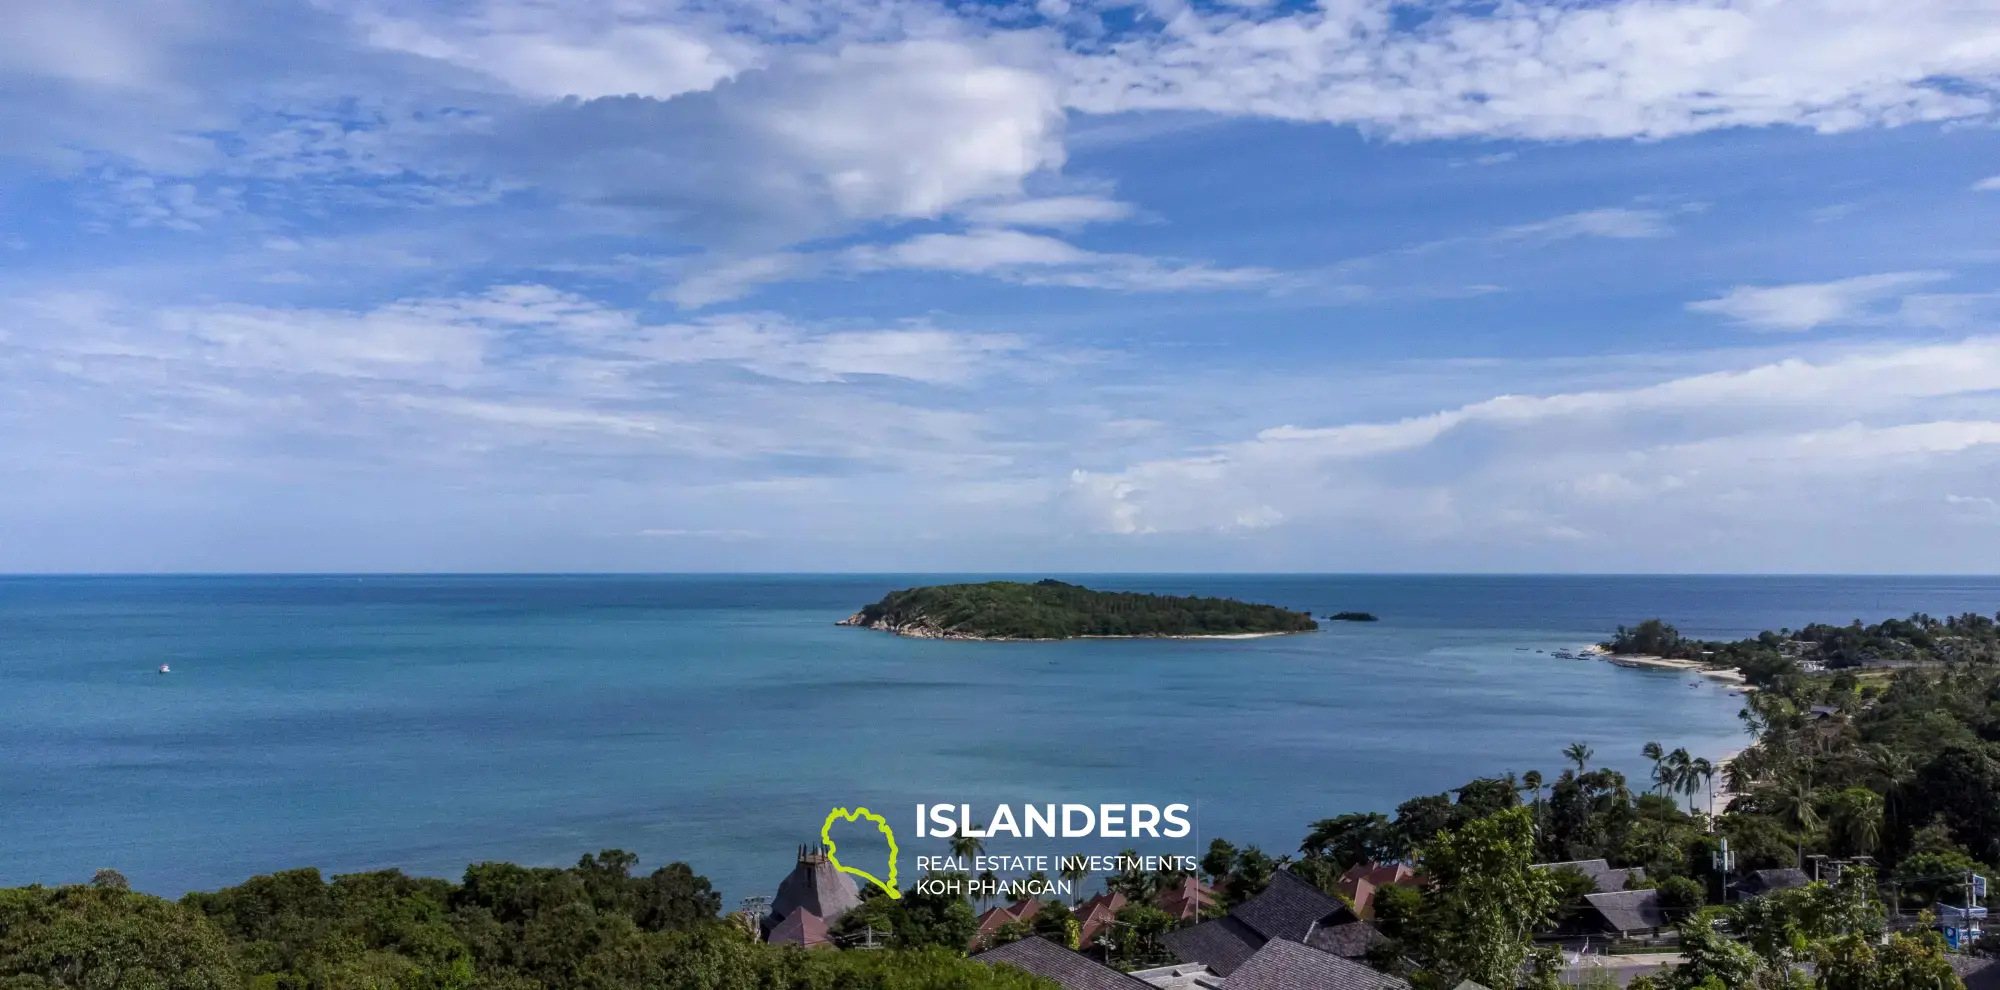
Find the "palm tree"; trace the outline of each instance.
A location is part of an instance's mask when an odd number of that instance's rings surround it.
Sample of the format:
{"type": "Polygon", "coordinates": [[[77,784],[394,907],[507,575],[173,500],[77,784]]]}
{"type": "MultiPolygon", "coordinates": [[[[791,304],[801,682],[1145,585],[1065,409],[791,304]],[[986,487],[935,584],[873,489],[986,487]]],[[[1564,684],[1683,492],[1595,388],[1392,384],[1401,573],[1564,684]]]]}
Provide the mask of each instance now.
{"type": "Polygon", "coordinates": [[[1692,795],[1698,786],[1698,780],[1693,768],[1692,758],[1686,748],[1678,748],[1664,758],[1665,778],[1662,782],[1664,791],[1690,796],[1689,811],[1693,810],[1692,795]]]}
{"type": "Polygon", "coordinates": [[[1665,782],[1661,772],[1661,766],[1666,752],[1658,741],[1647,741],[1642,748],[1642,756],[1652,761],[1654,767],[1653,776],[1656,788],[1663,788],[1665,782]]]}
{"type": "Polygon", "coordinates": [[[1087,859],[1080,855],[1073,855],[1061,859],[1060,864],[1059,875],[1072,885],[1072,906],[1079,903],[1082,881],[1091,874],[1087,859]]]}
{"type": "Polygon", "coordinates": [[[999,881],[996,875],[991,870],[980,873],[977,879],[978,891],[974,901],[983,909],[986,904],[998,897],[999,881]]]}
{"type": "Polygon", "coordinates": [[[967,860],[986,851],[986,844],[969,836],[952,836],[952,859],[957,860],[967,860]]]}
{"type": "Polygon", "coordinates": [[[1594,751],[1583,742],[1573,742],[1563,749],[1563,755],[1577,765],[1577,772],[1580,776],[1586,769],[1587,761],[1594,756],[1594,751]]]}
{"type": "Polygon", "coordinates": [[[1705,786],[1708,794],[1708,812],[1712,817],[1714,813],[1714,794],[1713,781],[1717,773],[1717,767],[1704,757],[1695,759],[1690,766],[1691,777],[1698,779],[1698,786],[1705,786]]]}
{"type": "Polygon", "coordinates": [[[1522,776],[1521,782],[1524,789],[1532,789],[1535,795],[1534,804],[1539,806],[1541,799],[1541,793],[1543,786],[1543,778],[1539,770],[1529,770],[1522,776]]]}
{"type": "Polygon", "coordinates": [[[1779,821],[1795,831],[1797,865],[1804,866],[1803,846],[1809,834],[1820,826],[1821,819],[1817,809],[1817,795],[1808,776],[1803,769],[1794,767],[1769,789],[1773,812],[1779,821]]]}

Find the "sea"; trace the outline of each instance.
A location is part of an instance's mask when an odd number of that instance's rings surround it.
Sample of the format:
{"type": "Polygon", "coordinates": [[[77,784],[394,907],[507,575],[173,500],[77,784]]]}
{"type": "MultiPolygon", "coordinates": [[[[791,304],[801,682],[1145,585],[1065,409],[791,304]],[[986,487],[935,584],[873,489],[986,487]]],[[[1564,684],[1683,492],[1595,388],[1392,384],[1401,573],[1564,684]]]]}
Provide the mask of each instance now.
{"type": "Polygon", "coordinates": [[[1692,636],[1739,637],[1772,627],[2000,609],[2000,577],[1863,577],[1118,575],[1062,575],[1094,588],[1231,597],[1327,614],[1350,609],[1377,614],[1378,623],[1325,623],[1318,633],[1255,639],[994,643],[918,640],[834,624],[890,590],[992,575],[693,575],[0,577],[0,886],[77,883],[115,867],[137,888],[171,897],[305,865],[330,874],[389,868],[452,878],[479,860],[564,866],[605,847],[638,853],[642,872],[678,859],[714,881],[728,903],[772,892],[834,807],[876,809],[899,834],[905,882],[918,855],[944,855],[943,840],[915,836],[917,804],[967,805],[976,823],[995,805],[1187,803],[1193,828],[1184,839],[987,839],[988,853],[1035,855],[1117,851],[1196,855],[1214,838],[1291,853],[1314,819],[1379,810],[1483,776],[1560,771],[1573,741],[1646,787],[1645,741],[1717,759],[1747,744],[1733,687],[1707,678],[1559,657],[1646,617],[1662,617],[1692,636]]]}

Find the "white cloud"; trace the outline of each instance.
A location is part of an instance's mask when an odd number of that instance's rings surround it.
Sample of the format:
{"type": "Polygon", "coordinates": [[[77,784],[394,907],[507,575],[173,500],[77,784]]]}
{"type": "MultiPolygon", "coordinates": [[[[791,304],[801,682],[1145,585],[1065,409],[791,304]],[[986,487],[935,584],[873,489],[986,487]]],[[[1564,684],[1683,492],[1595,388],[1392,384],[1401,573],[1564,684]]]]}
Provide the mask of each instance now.
{"type": "Polygon", "coordinates": [[[1133,34],[1102,51],[1068,56],[1071,104],[1090,112],[1187,109],[1352,124],[1401,139],[1467,137],[1548,140],[1671,136],[1723,128],[1788,124],[1828,131],[1985,115],[1994,109],[1988,89],[2000,72],[1991,11],[1946,0],[1918,0],[1896,5],[1845,0],[1703,0],[1674,4],[1637,0],[1587,5],[1518,2],[1434,10],[1415,27],[1402,26],[1389,0],[1347,0],[1279,14],[1176,7],[1160,31],[1133,34]]]}
{"type": "Polygon", "coordinates": [[[1850,321],[1865,314],[1870,304],[1906,289],[1947,278],[1946,274],[1933,272],[1898,272],[1853,277],[1830,282],[1767,286],[1738,286],[1718,298],[1690,303],[1688,310],[1725,316],[1757,330],[1806,331],[1824,324],[1850,321]]]}
{"type": "Polygon", "coordinates": [[[559,7],[530,3],[490,3],[452,20],[430,20],[414,6],[402,5],[387,9],[360,8],[351,14],[372,46],[422,57],[485,74],[524,95],[548,99],[634,95],[661,98],[705,90],[760,61],[758,45],[720,29],[704,30],[689,22],[688,11],[668,11],[682,16],[679,20],[641,17],[639,8],[607,9],[583,3],[559,7]]]}
{"type": "Polygon", "coordinates": [[[2000,175],[1996,175],[1979,181],[1973,184],[1971,188],[1975,191],[2000,191],[2000,175]]]}
{"type": "Polygon", "coordinates": [[[1132,216],[1134,209],[1131,204],[1092,196],[1063,196],[976,205],[961,212],[967,220],[978,225],[1008,227],[1028,227],[1065,230],[1078,228],[1088,224],[1122,220],[1132,216]]]}
{"type": "Polygon", "coordinates": [[[1588,236],[1618,239],[1640,239],[1664,237],[1674,233],[1662,211],[1619,208],[1605,208],[1568,214],[1542,221],[1510,227],[1496,233],[1494,240],[1556,241],[1588,236]]]}
{"type": "Polygon", "coordinates": [[[1527,396],[1503,395],[1398,420],[1317,427],[1276,426],[1251,438],[1183,456],[1134,462],[1114,470],[1076,470],[1071,490],[1101,529],[1129,535],[1226,529],[1267,508],[1287,527],[1347,524],[1407,527],[1410,533],[1473,526],[1489,533],[1529,520],[1545,536],[1550,525],[1597,531],[1585,517],[1673,499],[1709,503],[1737,488],[1757,488],[1756,505],[1787,504],[1799,476],[1915,478],[1952,456],[2000,457],[2000,405],[1981,398],[2000,388],[2000,337],[1951,344],[1849,352],[1818,361],[1784,360],[1744,369],[1680,377],[1634,388],[1527,396]],[[1930,410],[1945,396],[1986,418],[1937,418],[1930,410]]]}
{"type": "Polygon", "coordinates": [[[909,269],[984,275],[1027,285],[1050,285],[1130,291],[1193,291],[1271,287],[1280,284],[1285,276],[1273,270],[1259,267],[1217,268],[1205,264],[1083,250],[1056,238],[1001,229],[977,229],[963,234],[925,234],[888,246],[852,248],[845,261],[858,270],[909,269]]]}
{"type": "Polygon", "coordinates": [[[1034,73],[1003,64],[975,46],[947,41],[913,41],[886,45],[852,45],[831,53],[796,53],[706,91],[663,100],[628,96],[564,102],[507,121],[492,141],[476,145],[481,166],[511,171],[525,180],[587,202],[650,216],[653,222],[709,245],[789,243],[869,220],[936,218],[964,202],[1019,195],[1024,179],[1063,164],[1062,112],[1053,83],[1034,73]]]}

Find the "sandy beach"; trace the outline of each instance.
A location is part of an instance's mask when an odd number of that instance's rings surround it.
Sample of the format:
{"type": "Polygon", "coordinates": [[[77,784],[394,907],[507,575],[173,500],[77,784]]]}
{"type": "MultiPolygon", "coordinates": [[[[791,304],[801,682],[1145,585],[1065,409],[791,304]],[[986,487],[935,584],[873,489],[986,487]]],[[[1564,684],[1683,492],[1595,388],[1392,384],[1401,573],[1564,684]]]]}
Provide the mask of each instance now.
{"type": "Polygon", "coordinates": [[[1697,661],[1645,655],[1611,654],[1603,652],[1601,648],[1585,651],[1601,657],[1611,663],[1622,666],[1682,670],[1741,686],[1745,690],[1755,690],[1747,684],[1744,675],[1734,668],[1715,668],[1697,661]]]}

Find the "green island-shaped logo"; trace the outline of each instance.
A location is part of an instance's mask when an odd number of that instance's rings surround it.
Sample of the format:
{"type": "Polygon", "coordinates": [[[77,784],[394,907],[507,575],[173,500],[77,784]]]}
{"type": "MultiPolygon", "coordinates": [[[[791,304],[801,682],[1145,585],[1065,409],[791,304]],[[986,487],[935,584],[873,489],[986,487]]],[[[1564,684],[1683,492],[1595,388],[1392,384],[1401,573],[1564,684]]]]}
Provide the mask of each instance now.
{"type": "Polygon", "coordinates": [[[828,861],[838,870],[868,880],[883,890],[892,899],[901,898],[897,886],[897,844],[893,831],[884,818],[864,808],[857,808],[851,811],[845,808],[834,808],[827,817],[822,827],[822,840],[827,848],[828,861]],[[886,882],[864,871],[842,864],[837,856],[837,847],[830,835],[831,828],[837,820],[855,821],[864,817],[873,822],[886,838],[889,851],[888,859],[889,875],[886,882]]]}

